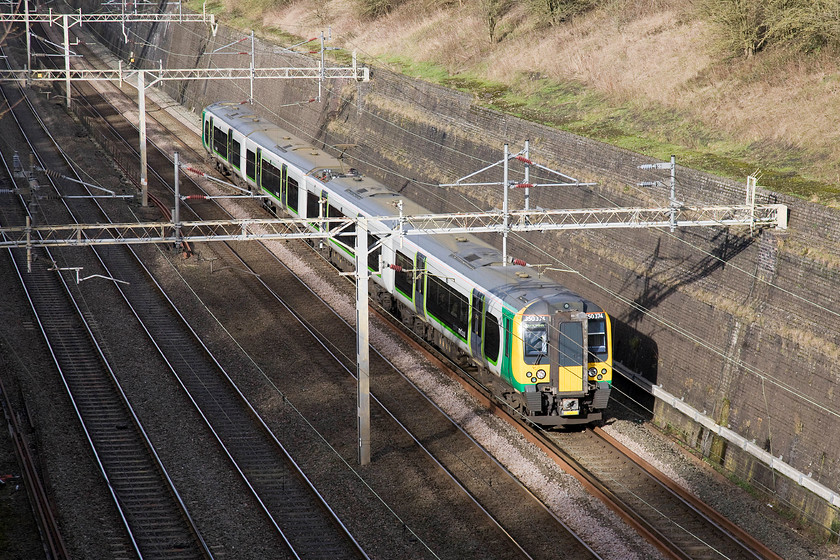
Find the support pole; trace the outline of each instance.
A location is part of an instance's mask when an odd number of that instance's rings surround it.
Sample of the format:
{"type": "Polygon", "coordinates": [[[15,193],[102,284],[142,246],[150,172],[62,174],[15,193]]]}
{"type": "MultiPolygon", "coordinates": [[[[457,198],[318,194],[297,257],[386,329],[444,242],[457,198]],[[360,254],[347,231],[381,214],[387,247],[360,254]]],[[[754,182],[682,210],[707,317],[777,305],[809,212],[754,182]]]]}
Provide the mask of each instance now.
{"type": "Polygon", "coordinates": [[[506,142],[504,145],[503,188],[503,261],[503,266],[507,266],[507,244],[509,224],[508,198],[509,184],[509,146],[506,142]]]}
{"type": "Polygon", "coordinates": [[[325,76],[325,46],[324,44],[325,40],[323,31],[321,31],[320,38],[320,67],[319,71],[318,94],[318,102],[320,103],[322,100],[322,87],[325,76]]]}
{"type": "Polygon", "coordinates": [[[27,272],[31,274],[32,256],[31,231],[32,223],[31,218],[28,214],[26,217],[25,229],[26,227],[26,242],[27,264],[27,272]]]}
{"type": "Polygon", "coordinates": [[[250,89],[249,104],[254,105],[254,91],[255,69],[255,43],[254,32],[255,31],[251,30],[251,51],[250,74],[250,89]]]}
{"type": "Polygon", "coordinates": [[[66,104],[66,108],[70,108],[71,104],[71,88],[70,67],[69,27],[68,15],[66,14],[62,16],[63,26],[64,47],[65,69],[66,104]]]}
{"type": "Polygon", "coordinates": [[[23,0],[25,8],[25,23],[26,37],[27,59],[27,65],[28,77],[31,76],[32,69],[31,60],[31,34],[30,30],[29,9],[29,0],[23,0]]]}
{"type": "Polygon", "coordinates": [[[370,400],[369,377],[369,335],[368,290],[369,275],[368,270],[367,219],[360,217],[356,225],[355,256],[356,278],[356,319],[357,341],[357,407],[358,429],[358,456],[360,465],[364,466],[370,463],[370,400]]]}
{"type": "Polygon", "coordinates": [[[174,231],[176,242],[176,249],[180,250],[182,246],[181,239],[180,205],[180,194],[179,177],[180,173],[179,158],[179,151],[174,151],[174,191],[175,203],[173,213],[173,219],[174,231]]]}
{"type": "Polygon", "coordinates": [[[137,79],[139,120],[140,170],[141,194],[141,204],[144,208],[148,206],[148,181],[147,158],[146,123],[145,94],[145,70],[139,70],[137,79]]]}
{"type": "Polygon", "coordinates": [[[749,208],[750,218],[751,216],[750,230],[751,236],[754,235],[755,225],[755,200],[758,177],[754,175],[750,175],[747,179],[746,204],[749,208]]]}
{"type": "Polygon", "coordinates": [[[676,173],[675,155],[671,155],[670,168],[670,198],[671,216],[670,223],[671,225],[670,230],[673,232],[676,228],[677,203],[675,191],[676,185],[675,171],[676,173]]]}
{"type": "MultiPolygon", "coordinates": [[[[526,187],[524,197],[524,210],[527,211],[530,209],[530,187],[526,187]]],[[[530,184],[530,164],[526,162],[524,173],[524,184],[530,184]]],[[[524,157],[530,161],[529,140],[525,140],[524,151],[524,157]]]]}

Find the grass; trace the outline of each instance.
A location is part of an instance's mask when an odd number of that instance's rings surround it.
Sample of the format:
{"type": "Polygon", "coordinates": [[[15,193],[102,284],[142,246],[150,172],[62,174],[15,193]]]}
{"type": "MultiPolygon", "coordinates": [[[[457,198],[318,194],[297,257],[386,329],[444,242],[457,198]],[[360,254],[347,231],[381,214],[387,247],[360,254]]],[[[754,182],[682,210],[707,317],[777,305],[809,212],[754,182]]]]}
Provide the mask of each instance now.
{"type": "Polygon", "coordinates": [[[672,108],[633,101],[617,105],[605,96],[576,82],[557,82],[541,76],[520,75],[513,85],[487,80],[473,73],[451,74],[442,65],[427,61],[419,61],[401,56],[383,56],[379,60],[397,68],[406,75],[472,94],[480,105],[666,161],[673,153],[681,165],[744,182],[749,175],[760,169],[761,185],[771,190],[805,199],[816,200],[831,206],[840,206],[840,186],[805,177],[798,173],[796,165],[797,148],[770,150],[762,143],[740,143],[672,108]]]}
{"type": "MultiPolygon", "coordinates": [[[[353,12],[352,0],[327,0],[309,5],[299,2],[272,6],[271,0],[248,0],[228,3],[214,0],[207,7],[230,25],[259,29],[271,13],[270,27],[261,32],[288,44],[316,30],[306,29],[305,21],[314,19],[315,4],[331,15],[334,39],[360,51],[369,64],[388,66],[407,75],[472,94],[479,105],[664,160],[675,154],[679,164],[742,182],[753,172],[760,171],[761,187],[831,206],[840,206],[840,150],[825,129],[803,118],[840,84],[834,63],[825,58],[820,62],[821,73],[791,57],[774,55],[737,63],[717,59],[700,66],[689,63],[703,36],[691,14],[674,3],[660,2],[641,17],[628,17],[624,1],[551,30],[533,28],[519,7],[504,21],[505,39],[490,47],[476,4],[468,1],[448,4],[406,0],[391,15],[361,24],[353,12]],[[657,59],[643,54],[664,45],[672,52],[657,59]],[[282,19],[287,5],[288,19],[282,19]],[[677,13],[677,25],[670,16],[677,13]]],[[[332,51],[332,59],[347,63],[348,51],[332,51]]],[[[830,120],[827,115],[819,114],[817,120],[830,120]]]]}
{"type": "MultiPolygon", "coordinates": [[[[476,93],[478,102],[494,109],[666,161],[674,154],[681,165],[740,181],[760,169],[761,185],[775,191],[807,199],[815,198],[829,205],[840,204],[840,186],[805,177],[799,174],[794,165],[777,165],[786,163],[777,152],[765,157],[759,144],[739,143],[671,108],[633,102],[615,105],[602,95],[587,89],[579,83],[558,83],[542,79],[539,87],[530,89],[526,94],[497,84],[493,96],[481,95],[485,88],[459,88],[476,93]]],[[[789,159],[796,149],[790,148],[784,156],[789,159]]],[[[447,85],[453,80],[449,77],[440,83],[447,85]]]]}

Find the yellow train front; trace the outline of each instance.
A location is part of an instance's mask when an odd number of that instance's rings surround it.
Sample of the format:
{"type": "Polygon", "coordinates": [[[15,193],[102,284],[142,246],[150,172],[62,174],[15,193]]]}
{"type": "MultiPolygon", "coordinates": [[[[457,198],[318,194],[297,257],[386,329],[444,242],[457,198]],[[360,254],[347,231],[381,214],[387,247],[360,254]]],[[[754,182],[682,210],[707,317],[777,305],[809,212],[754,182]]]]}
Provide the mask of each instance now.
{"type": "Polygon", "coordinates": [[[603,310],[584,300],[553,301],[549,298],[536,300],[524,306],[513,316],[511,321],[512,341],[507,359],[509,372],[504,372],[504,362],[502,377],[507,378],[515,392],[507,395],[519,410],[537,425],[549,426],[591,423],[602,419],[602,412],[608,404],[612,379],[612,351],[610,318],[603,310]]]}

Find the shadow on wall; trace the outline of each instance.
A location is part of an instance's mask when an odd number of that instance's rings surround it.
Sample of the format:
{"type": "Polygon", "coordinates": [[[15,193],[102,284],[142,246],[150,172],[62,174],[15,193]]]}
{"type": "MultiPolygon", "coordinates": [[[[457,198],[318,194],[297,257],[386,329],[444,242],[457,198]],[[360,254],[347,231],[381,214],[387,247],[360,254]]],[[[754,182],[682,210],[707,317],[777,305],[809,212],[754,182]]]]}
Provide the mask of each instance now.
{"type": "MultiPolygon", "coordinates": [[[[650,337],[640,332],[625,322],[612,317],[613,335],[613,355],[615,359],[653,383],[657,383],[659,351],[656,342],[650,337]]],[[[652,420],[655,398],[649,393],[621,375],[613,374],[613,393],[610,414],[619,417],[628,417],[627,411],[634,416],[640,416],[645,420],[652,420]]]]}
{"type": "MultiPolygon", "coordinates": [[[[731,234],[727,229],[715,234],[707,243],[712,246],[699,261],[691,262],[691,256],[662,256],[661,240],[658,240],[651,256],[641,265],[642,271],[630,271],[621,289],[625,292],[639,291],[628,313],[621,321],[613,315],[614,345],[614,358],[652,383],[658,384],[659,352],[657,342],[636,328],[646,320],[646,314],[658,306],[682,286],[691,284],[725,268],[728,261],[746,250],[754,243],[755,239],[748,236],[731,234]]],[[[617,392],[616,401],[648,420],[652,417],[654,399],[650,394],[619,375],[614,377],[614,386],[617,392]]],[[[622,415],[615,407],[616,415],[622,415]]]]}
{"type": "Polygon", "coordinates": [[[724,269],[728,261],[749,248],[756,240],[752,237],[733,234],[726,230],[722,230],[714,235],[708,244],[713,245],[705,257],[691,264],[691,256],[661,257],[661,239],[657,240],[655,248],[651,255],[642,265],[645,270],[630,272],[620,290],[623,293],[635,291],[637,285],[641,284],[641,288],[627,316],[627,323],[634,324],[642,321],[646,312],[652,310],[681,287],[688,285],[707,277],[716,271],[724,269]]]}

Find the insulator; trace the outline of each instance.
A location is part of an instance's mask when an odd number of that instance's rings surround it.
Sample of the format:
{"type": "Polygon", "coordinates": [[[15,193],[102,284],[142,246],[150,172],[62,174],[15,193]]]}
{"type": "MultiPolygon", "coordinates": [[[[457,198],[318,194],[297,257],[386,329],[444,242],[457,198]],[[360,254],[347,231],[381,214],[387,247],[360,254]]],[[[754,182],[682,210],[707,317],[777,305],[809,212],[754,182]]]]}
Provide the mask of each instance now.
{"type": "Polygon", "coordinates": [[[519,155],[514,158],[525,163],[529,165],[533,164],[533,161],[521,155],[519,155]]]}
{"type": "Polygon", "coordinates": [[[530,183],[519,183],[515,185],[514,184],[514,188],[530,188],[534,186],[534,184],[530,183]]]}
{"type": "Polygon", "coordinates": [[[399,265],[393,264],[392,264],[388,267],[398,272],[403,272],[403,267],[399,265]]]}
{"type": "Polygon", "coordinates": [[[520,266],[527,266],[527,264],[524,260],[516,258],[513,258],[512,260],[512,264],[520,266]]]}

